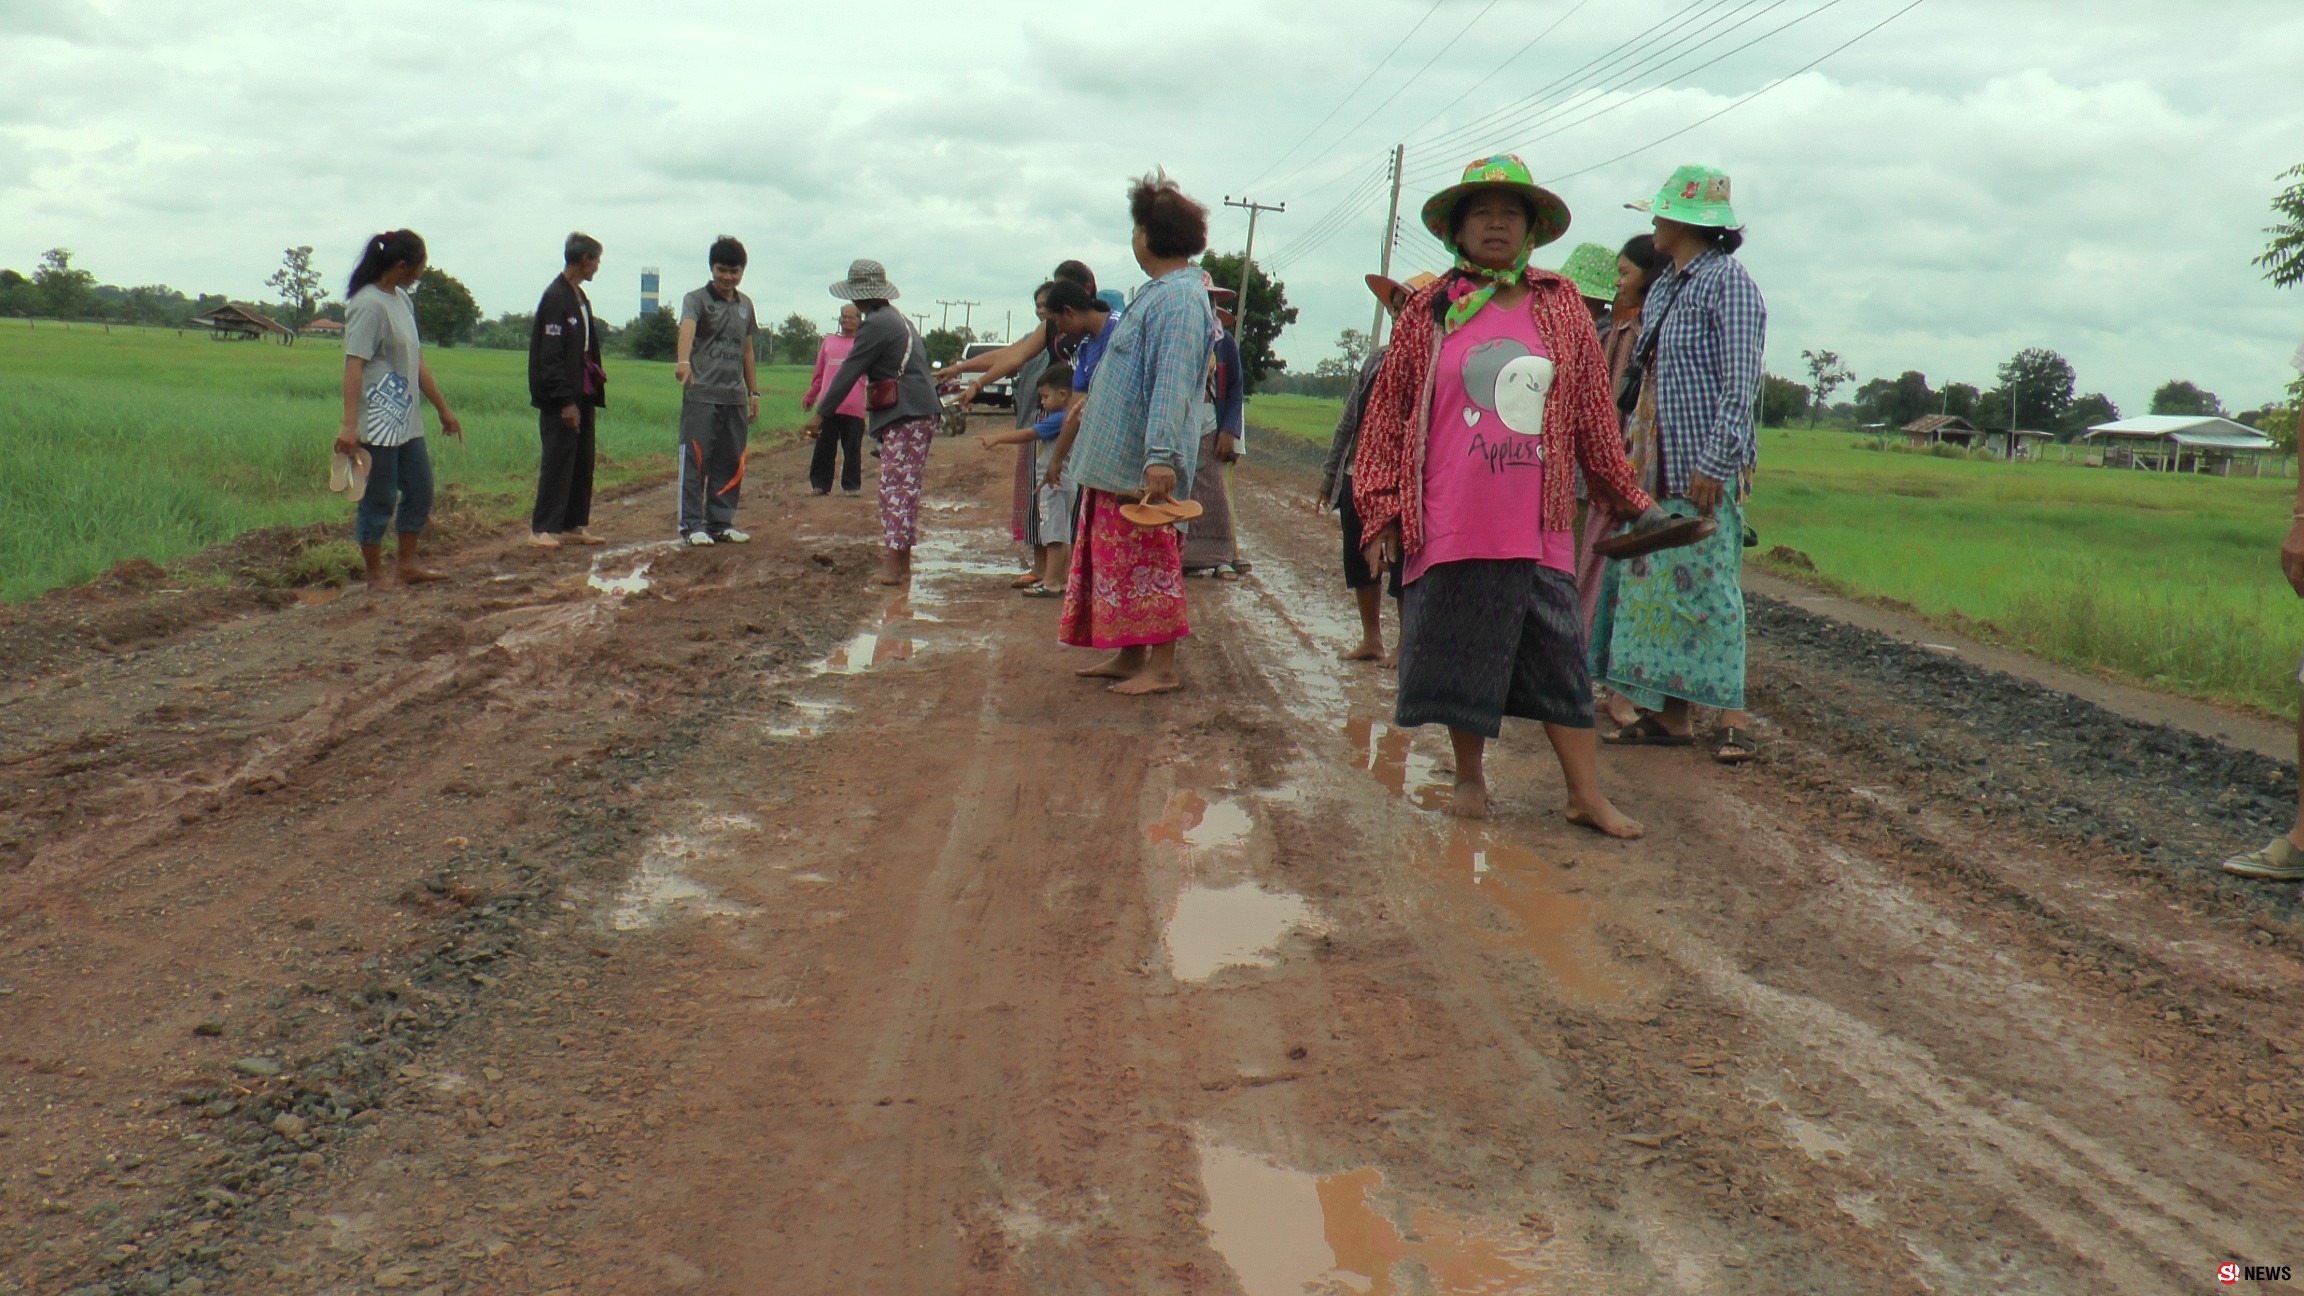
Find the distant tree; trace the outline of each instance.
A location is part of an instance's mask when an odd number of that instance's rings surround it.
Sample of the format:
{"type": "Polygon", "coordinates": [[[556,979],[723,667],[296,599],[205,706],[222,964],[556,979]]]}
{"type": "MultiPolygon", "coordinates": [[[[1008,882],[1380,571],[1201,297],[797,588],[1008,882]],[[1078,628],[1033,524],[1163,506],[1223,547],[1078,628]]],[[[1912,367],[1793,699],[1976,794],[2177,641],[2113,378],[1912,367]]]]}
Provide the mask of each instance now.
{"type": "Polygon", "coordinates": [[[2265,278],[2282,287],[2290,287],[2304,281],[2304,163],[2283,172],[2276,180],[2287,182],[2286,187],[2274,196],[2271,205],[2278,220],[2264,232],[2271,236],[2265,251],[2251,263],[2263,269],[2265,278]]]}
{"type": "Polygon", "coordinates": [[[1357,376],[1369,353],[1372,343],[1371,335],[1363,331],[1348,327],[1339,334],[1336,353],[1319,361],[1314,372],[1317,377],[1351,379],[1357,376]]]}
{"type": "Polygon", "coordinates": [[[812,364],[824,336],[817,324],[799,312],[793,312],[773,331],[774,353],[772,358],[793,364],[812,364]]]}
{"type": "MultiPolygon", "coordinates": [[[[1299,310],[1288,305],[1284,282],[1270,278],[1261,266],[1251,266],[1246,303],[1234,302],[1234,311],[1243,330],[1239,336],[1245,390],[1254,393],[1267,375],[1286,370],[1286,362],[1274,355],[1274,346],[1286,327],[1297,321],[1299,310]]],[[[1209,252],[1201,258],[1200,266],[1217,284],[1236,289],[1241,281],[1242,255],[1209,252]]]]}
{"type": "Polygon", "coordinates": [[[413,303],[420,337],[428,344],[441,347],[453,347],[468,337],[481,318],[477,303],[467,288],[451,275],[434,265],[425,270],[413,303]]]}
{"type": "Polygon", "coordinates": [[[2040,428],[2060,427],[2074,399],[2075,372],[2069,362],[2057,352],[2043,348],[2025,348],[1999,367],[1998,377],[2011,426],[2024,425],[2040,428]]]}
{"type": "Polygon", "coordinates": [[[91,297],[94,279],[90,272],[72,267],[70,249],[52,248],[42,254],[40,266],[33,274],[32,282],[39,288],[41,309],[57,319],[79,318],[85,311],[91,297]]]}
{"type": "Polygon", "coordinates": [[[286,248],[282,265],[266,281],[267,285],[277,290],[290,309],[292,326],[300,328],[314,317],[318,306],[329,295],[312,263],[313,248],[309,245],[286,248]]]}
{"type": "Polygon", "coordinates": [[[0,269],[0,315],[13,316],[29,316],[37,310],[40,297],[39,289],[32,281],[13,269],[0,269]]]}
{"type": "Polygon", "coordinates": [[[531,344],[535,318],[532,313],[506,312],[495,319],[481,323],[470,333],[469,342],[476,347],[505,350],[526,350],[531,344]]]}
{"type": "Polygon", "coordinates": [[[1884,424],[1892,428],[1899,428],[1921,417],[1939,412],[1940,398],[1928,385],[1925,376],[1918,371],[1906,371],[1896,379],[1874,379],[1858,387],[1855,400],[1864,422],[1884,424]]]}
{"type": "Polygon", "coordinates": [[[2122,415],[2118,406],[2102,393],[2090,393],[2074,400],[2061,421],[2063,439],[2069,440],[2093,426],[2118,421],[2122,415]]]}
{"type": "Polygon", "coordinates": [[[636,317],[625,329],[621,336],[624,351],[636,359],[654,361],[672,361],[677,353],[679,324],[671,308],[660,306],[656,311],[636,317]]]}
{"type": "Polygon", "coordinates": [[[923,339],[931,364],[940,367],[954,362],[960,357],[966,346],[973,338],[972,331],[966,328],[942,327],[925,332],[923,339]]]}
{"type": "Polygon", "coordinates": [[[1771,374],[1764,374],[1760,402],[1762,425],[1766,427],[1782,427],[1809,408],[1809,388],[1788,379],[1771,374]]]}
{"type": "Polygon", "coordinates": [[[1978,389],[1971,384],[1955,382],[1947,385],[1940,394],[1940,407],[1942,412],[1965,419],[1975,424],[1980,393],[1978,389]]]}
{"type": "Polygon", "coordinates": [[[2170,380],[2154,391],[2148,413],[2155,415],[2195,415],[2224,416],[2226,411],[2218,397],[2187,380],[2170,380]]]}
{"type": "Polygon", "coordinates": [[[1853,379],[1855,374],[1845,366],[1835,351],[1823,350],[1819,351],[1803,351],[1802,356],[1808,367],[1811,381],[1808,387],[1812,400],[1809,406],[1811,428],[1815,425],[1817,415],[1829,405],[1831,393],[1842,384],[1853,379]]]}

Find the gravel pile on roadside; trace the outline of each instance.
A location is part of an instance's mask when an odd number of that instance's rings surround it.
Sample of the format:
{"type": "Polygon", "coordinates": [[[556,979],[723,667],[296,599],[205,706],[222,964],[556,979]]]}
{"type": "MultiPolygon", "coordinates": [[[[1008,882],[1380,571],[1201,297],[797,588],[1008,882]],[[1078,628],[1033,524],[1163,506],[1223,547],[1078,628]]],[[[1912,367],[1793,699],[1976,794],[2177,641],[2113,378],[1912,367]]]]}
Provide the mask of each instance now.
{"type": "Polygon", "coordinates": [[[2289,829],[2297,801],[2297,768],[2201,735],[2125,718],[2081,699],[1948,655],[1828,619],[1766,597],[1750,596],[1747,605],[1755,645],[1755,702],[1782,720],[1797,720],[1823,744],[1891,760],[1982,814],[2015,816],[2040,829],[2137,859],[2216,891],[2239,905],[2296,912],[2299,889],[2227,878],[2214,870],[2219,860],[2289,829]]]}

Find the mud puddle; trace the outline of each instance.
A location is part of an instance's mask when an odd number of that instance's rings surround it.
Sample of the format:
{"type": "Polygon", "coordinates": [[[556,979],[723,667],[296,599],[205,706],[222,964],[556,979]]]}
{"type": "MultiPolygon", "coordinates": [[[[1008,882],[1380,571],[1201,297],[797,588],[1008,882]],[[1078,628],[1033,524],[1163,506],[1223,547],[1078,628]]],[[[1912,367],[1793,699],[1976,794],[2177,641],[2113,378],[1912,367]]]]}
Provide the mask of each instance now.
{"type": "Polygon", "coordinates": [[[757,833],[759,823],[747,815],[720,813],[700,816],[692,833],[666,833],[653,841],[630,879],[602,914],[599,922],[611,932],[637,932],[657,929],[678,918],[741,917],[751,914],[751,908],[727,900],[688,872],[698,863],[722,856],[718,839],[732,835],[757,833]]]}
{"type": "Polygon", "coordinates": [[[1454,1217],[1389,1190],[1379,1169],[1363,1168],[1323,1175],[1302,1171],[1216,1140],[1201,1131],[1195,1135],[1208,1205],[1203,1218],[1211,1246],[1232,1270],[1247,1296],[1304,1296],[1305,1292],[1390,1296],[1423,1293],[1451,1296],[1535,1296],[1542,1293],[1600,1290],[1586,1283],[1600,1278],[1581,1251],[1532,1216],[1519,1226],[1454,1217]]]}
{"type": "Polygon", "coordinates": [[[1445,810],[1452,798],[1454,779],[1437,758],[1414,748],[1414,730],[1400,729],[1359,715],[1347,719],[1342,731],[1355,752],[1353,768],[1367,771],[1381,787],[1425,811],[1445,810]]]}
{"type": "Polygon", "coordinates": [[[1646,983],[1608,952],[1598,929],[1599,913],[1582,895],[1573,870],[1547,861],[1529,849],[1498,839],[1490,827],[1458,822],[1445,840],[1419,852],[1417,866],[1451,892],[1480,901],[1508,920],[1510,930],[1483,933],[1485,942],[1529,954],[1548,972],[1565,998],[1584,1004],[1619,1003],[1633,996],[1646,983]]]}
{"type": "Polygon", "coordinates": [[[1266,968],[1278,963],[1282,942],[1298,931],[1315,930],[1320,926],[1309,903],[1297,895],[1267,890],[1252,882],[1222,887],[1188,884],[1180,893],[1163,929],[1163,942],[1174,978],[1184,982],[1203,982],[1230,967],[1266,968]]]}

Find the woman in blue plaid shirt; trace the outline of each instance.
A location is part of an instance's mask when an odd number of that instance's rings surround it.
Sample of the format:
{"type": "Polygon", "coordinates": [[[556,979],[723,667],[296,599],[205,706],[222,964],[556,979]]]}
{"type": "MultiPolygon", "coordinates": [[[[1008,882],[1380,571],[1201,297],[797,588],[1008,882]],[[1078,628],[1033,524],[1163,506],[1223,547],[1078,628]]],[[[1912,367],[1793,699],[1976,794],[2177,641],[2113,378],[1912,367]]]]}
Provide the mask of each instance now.
{"type": "Polygon", "coordinates": [[[1593,633],[1594,674],[1648,714],[1606,736],[1618,745],[1693,745],[1693,705],[1713,706],[1722,712],[1712,747],[1715,760],[1734,765],[1759,754],[1744,710],[1746,631],[1741,581],[1743,534],[1741,507],[1756,460],[1754,415],[1763,369],[1767,308],[1760,292],[1735,255],[1743,230],[1731,209],[1729,177],[1708,167],[1680,167],[1653,200],[1633,205],[1653,214],[1656,248],[1674,263],[1649,289],[1635,361],[1642,376],[1632,417],[1633,440],[1653,439],[1654,460],[1644,465],[1644,486],[1671,514],[1715,518],[1714,536],[1695,545],[1608,564],[1593,633]]]}

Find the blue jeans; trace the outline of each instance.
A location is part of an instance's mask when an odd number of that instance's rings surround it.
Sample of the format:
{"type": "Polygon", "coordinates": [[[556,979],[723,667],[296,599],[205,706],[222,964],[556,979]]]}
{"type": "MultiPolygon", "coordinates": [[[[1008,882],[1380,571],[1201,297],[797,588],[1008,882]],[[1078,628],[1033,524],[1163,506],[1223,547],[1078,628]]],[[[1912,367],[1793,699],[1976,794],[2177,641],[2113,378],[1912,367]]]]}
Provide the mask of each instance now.
{"type": "Polygon", "coordinates": [[[356,513],[356,540],[363,545],[380,544],[389,529],[405,535],[421,534],[427,524],[434,493],[434,477],[425,438],[421,436],[395,447],[364,446],[373,459],[366,487],[356,513]]]}

